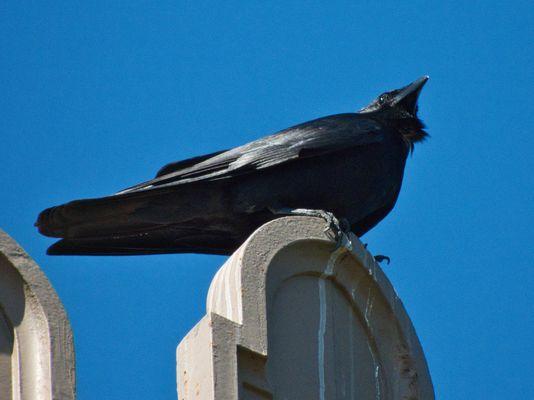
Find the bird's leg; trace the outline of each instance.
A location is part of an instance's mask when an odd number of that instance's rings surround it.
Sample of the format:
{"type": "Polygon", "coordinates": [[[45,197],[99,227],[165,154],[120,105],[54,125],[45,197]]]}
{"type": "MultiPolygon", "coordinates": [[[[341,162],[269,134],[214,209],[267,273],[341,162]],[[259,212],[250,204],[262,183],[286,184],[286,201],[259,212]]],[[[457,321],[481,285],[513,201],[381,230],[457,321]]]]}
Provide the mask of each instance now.
{"type": "Polygon", "coordinates": [[[377,255],[375,256],[374,257],[375,261],[377,261],[379,263],[386,261],[387,263],[387,265],[389,265],[391,260],[390,261],[390,257],[382,255],[377,255]]]}
{"type": "Polygon", "coordinates": [[[338,243],[339,247],[343,240],[343,236],[347,234],[350,230],[350,224],[345,218],[339,219],[332,213],[324,210],[306,209],[278,208],[280,209],[268,208],[273,214],[282,215],[289,215],[308,216],[319,217],[323,219],[327,222],[327,226],[323,232],[331,232],[334,240],[338,243]]]}
{"type": "MultiPolygon", "coordinates": [[[[390,257],[382,255],[375,255],[374,258],[376,262],[380,263],[384,261],[388,262],[387,263],[387,265],[389,265],[391,260],[390,261],[390,257]]],[[[364,248],[368,249],[367,248],[368,244],[367,243],[363,243],[364,248]]]]}

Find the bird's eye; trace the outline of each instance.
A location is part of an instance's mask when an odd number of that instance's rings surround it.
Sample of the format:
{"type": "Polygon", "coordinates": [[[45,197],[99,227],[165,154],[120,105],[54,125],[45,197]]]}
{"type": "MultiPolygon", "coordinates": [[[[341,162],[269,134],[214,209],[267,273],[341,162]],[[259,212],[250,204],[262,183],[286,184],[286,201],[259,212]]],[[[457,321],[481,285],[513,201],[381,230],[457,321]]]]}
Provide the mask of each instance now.
{"type": "Polygon", "coordinates": [[[385,96],[383,95],[382,94],[379,98],[379,102],[382,103],[384,103],[385,99],[385,96]]]}

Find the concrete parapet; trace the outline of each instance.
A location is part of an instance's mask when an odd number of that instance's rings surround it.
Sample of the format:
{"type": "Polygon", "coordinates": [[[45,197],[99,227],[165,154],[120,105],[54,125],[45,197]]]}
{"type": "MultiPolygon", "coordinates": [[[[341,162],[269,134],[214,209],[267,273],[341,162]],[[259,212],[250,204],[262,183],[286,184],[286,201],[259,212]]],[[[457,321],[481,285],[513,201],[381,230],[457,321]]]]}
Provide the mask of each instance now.
{"type": "Polygon", "coordinates": [[[56,293],[39,267],[7,234],[0,230],[0,398],[18,400],[70,400],[75,398],[75,367],[72,332],[62,305],[56,293]]]}
{"type": "Polygon", "coordinates": [[[372,256],[353,234],[345,242],[346,246],[335,249],[335,245],[324,232],[325,223],[322,219],[307,217],[285,217],[270,222],[259,228],[227,261],[216,274],[209,289],[206,315],[181,342],[177,350],[177,375],[179,400],[321,399],[434,399],[433,388],[424,355],[408,315],[390,283],[372,256]]]}

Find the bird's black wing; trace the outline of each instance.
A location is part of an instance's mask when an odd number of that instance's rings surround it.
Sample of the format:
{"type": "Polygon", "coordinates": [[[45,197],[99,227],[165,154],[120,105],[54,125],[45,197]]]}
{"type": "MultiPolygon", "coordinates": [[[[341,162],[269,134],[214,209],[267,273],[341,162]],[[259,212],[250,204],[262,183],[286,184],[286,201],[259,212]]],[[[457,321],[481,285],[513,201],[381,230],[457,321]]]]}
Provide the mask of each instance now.
{"type": "Polygon", "coordinates": [[[170,163],[161,168],[156,174],[156,178],[176,172],[187,168],[192,167],[199,163],[214,157],[227,151],[228,150],[225,150],[191,158],[185,160],[181,160],[176,162],[170,163]]]}
{"type": "Polygon", "coordinates": [[[118,193],[122,194],[142,191],[200,181],[222,179],[256,170],[267,168],[300,158],[313,156],[345,149],[356,146],[379,142],[382,138],[383,131],[378,123],[371,119],[358,117],[354,114],[338,114],[304,123],[230,150],[174,163],[163,168],[154,179],[131,187],[118,193]]]}

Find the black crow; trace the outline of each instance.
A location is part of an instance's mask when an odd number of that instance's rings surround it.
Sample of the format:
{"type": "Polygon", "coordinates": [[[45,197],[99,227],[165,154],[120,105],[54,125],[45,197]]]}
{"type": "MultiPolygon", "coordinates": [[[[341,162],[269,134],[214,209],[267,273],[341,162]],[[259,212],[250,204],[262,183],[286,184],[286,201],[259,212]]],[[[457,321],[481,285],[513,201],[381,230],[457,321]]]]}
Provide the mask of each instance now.
{"type": "Polygon", "coordinates": [[[361,236],[386,216],[394,206],[400,191],[406,159],[416,143],[426,138],[424,126],[417,116],[418,95],[429,77],[425,76],[402,88],[384,93],[358,112],[333,115],[306,122],[235,148],[168,164],[159,171],[154,179],[131,187],[111,196],[94,199],[78,200],[47,209],[40,213],[36,225],[41,233],[47,236],[63,238],[48,249],[48,254],[127,255],[137,254],[184,253],[232,254],[259,225],[289,213],[322,215],[333,224],[334,215],[345,221],[356,235],[361,236]]]}

